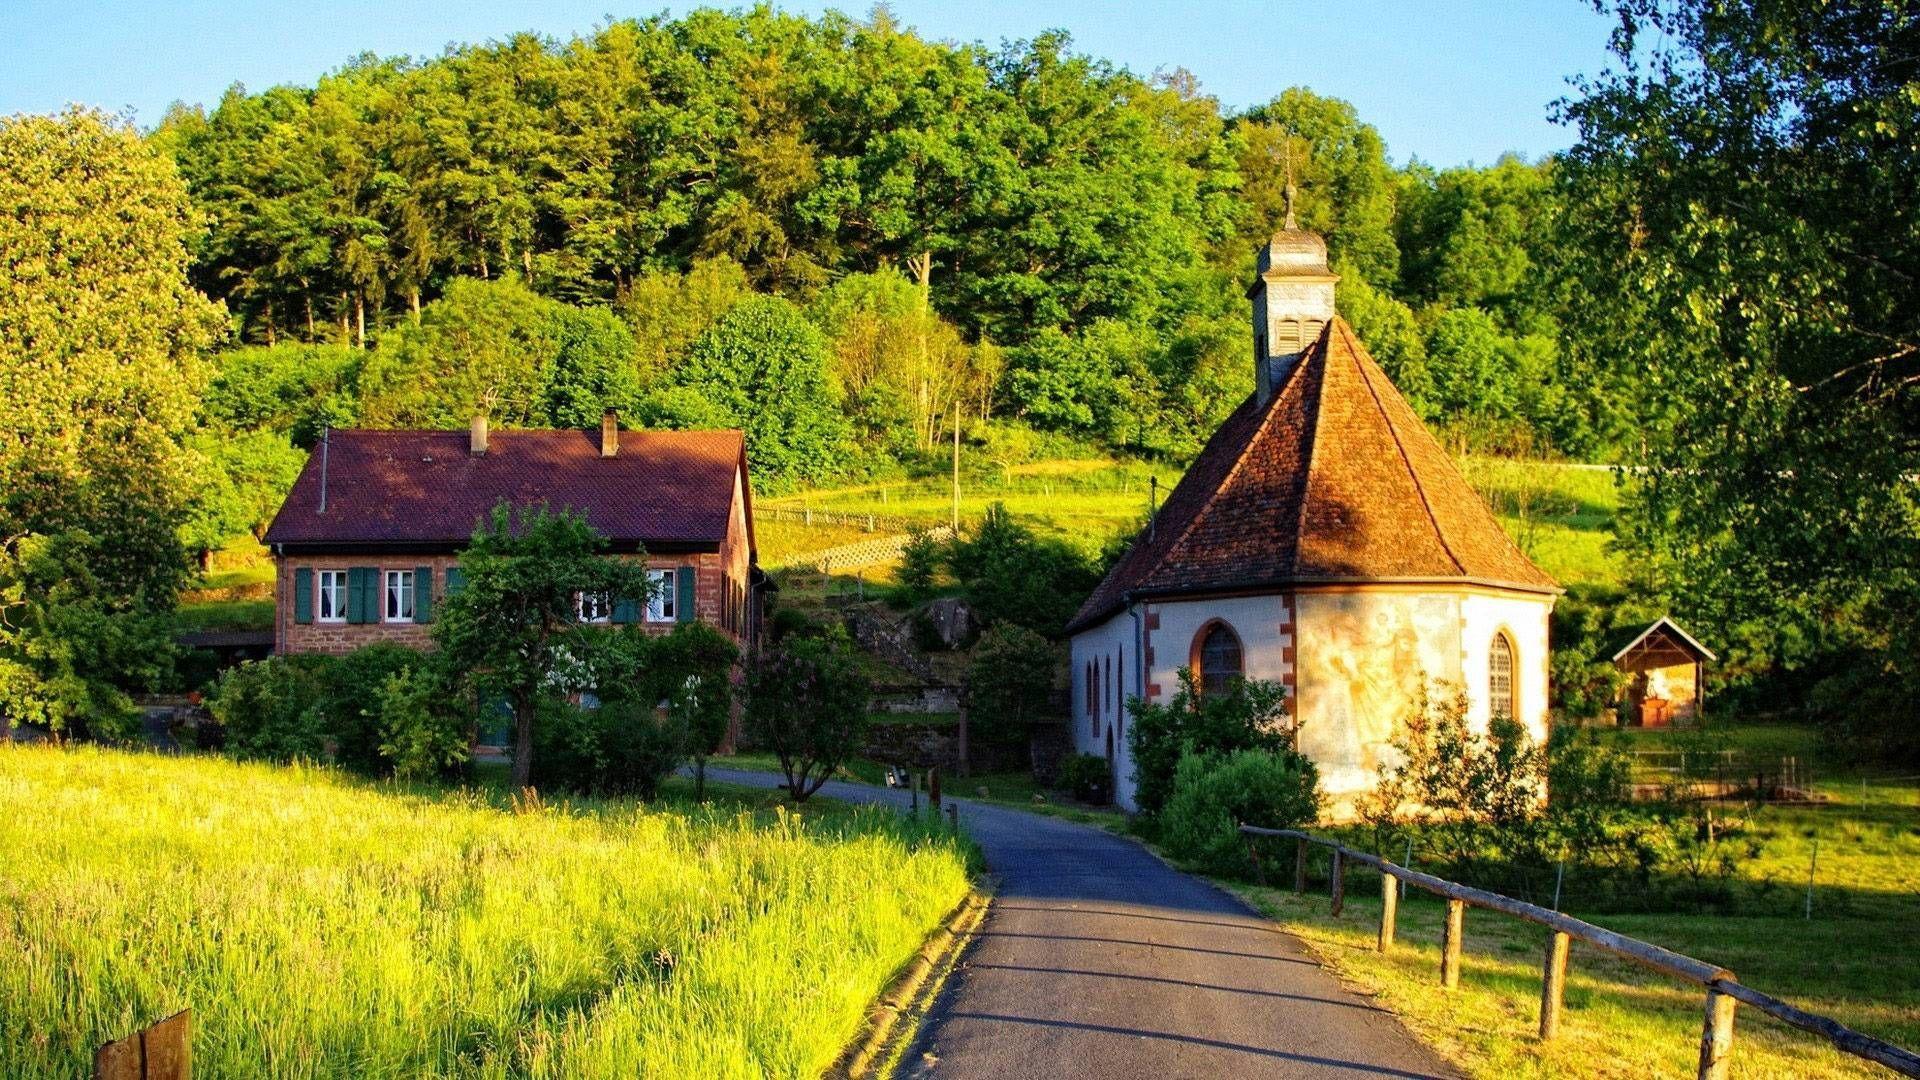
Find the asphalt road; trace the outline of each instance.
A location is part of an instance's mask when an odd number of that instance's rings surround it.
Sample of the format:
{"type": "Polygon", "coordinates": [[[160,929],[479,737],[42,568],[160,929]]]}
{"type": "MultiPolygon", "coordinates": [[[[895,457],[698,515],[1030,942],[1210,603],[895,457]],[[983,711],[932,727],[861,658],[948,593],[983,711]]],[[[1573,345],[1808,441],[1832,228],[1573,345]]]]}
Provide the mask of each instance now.
{"type": "MultiPolygon", "coordinates": [[[[902,1062],[904,1076],[938,1078],[1129,1077],[1454,1077],[1459,1074],[1408,1032],[1396,1017],[1342,987],[1302,944],[1212,885],[1168,867],[1136,843],[1091,827],[960,798],[960,820],[980,845],[999,886],[989,912],[902,1062]]],[[[854,784],[830,783],[822,793],[840,799],[905,805],[907,793],[854,784]]],[[[775,775],[709,768],[709,776],[729,782],[775,787],[775,775]]]]}

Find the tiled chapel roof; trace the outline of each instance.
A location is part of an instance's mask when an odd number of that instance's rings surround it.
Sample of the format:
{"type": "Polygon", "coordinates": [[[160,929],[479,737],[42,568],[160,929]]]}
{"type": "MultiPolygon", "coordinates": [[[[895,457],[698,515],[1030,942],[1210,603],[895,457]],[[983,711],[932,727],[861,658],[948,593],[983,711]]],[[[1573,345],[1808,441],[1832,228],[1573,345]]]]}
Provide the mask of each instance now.
{"type": "Polygon", "coordinates": [[[1116,564],[1068,626],[1070,633],[1096,625],[1124,606],[1130,595],[1161,597],[1335,582],[1446,582],[1482,584],[1550,594],[1559,586],[1522,553],[1344,321],[1335,317],[1263,404],[1252,395],[1223,423],[1162,507],[1155,522],[1116,564]]]}

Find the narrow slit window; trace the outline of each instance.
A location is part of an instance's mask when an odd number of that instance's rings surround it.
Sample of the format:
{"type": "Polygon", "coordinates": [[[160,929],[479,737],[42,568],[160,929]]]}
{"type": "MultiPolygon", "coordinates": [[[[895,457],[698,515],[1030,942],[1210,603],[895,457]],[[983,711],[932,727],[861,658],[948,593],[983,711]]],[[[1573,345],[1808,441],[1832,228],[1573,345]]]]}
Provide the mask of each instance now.
{"type": "Polygon", "coordinates": [[[1494,635],[1490,648],[1488,681],[1490,707],[1493,715],[1511,718],[1517,714],[1514,697],[1514,658],[1512,645],[1505,633],[1494,635]]]}

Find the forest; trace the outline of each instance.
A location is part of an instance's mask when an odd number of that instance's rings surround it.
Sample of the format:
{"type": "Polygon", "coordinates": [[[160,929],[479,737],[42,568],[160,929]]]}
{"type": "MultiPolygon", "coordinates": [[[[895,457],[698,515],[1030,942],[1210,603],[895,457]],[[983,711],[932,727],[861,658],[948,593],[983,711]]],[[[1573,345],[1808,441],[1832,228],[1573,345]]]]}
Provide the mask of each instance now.
{"type": "Polygon", "coordinates": [[[1351,105],[1296,86],[1249,110],[1227,109],[1183,70],[1140,75],[1076,51],[1065,33],[992,47],[930,42],[887,15],[802,17],[764,8],[615,21],[566,41],[523,35],[419,59],[360,56],[310,86],[234,87],[212,108],[178,106],[148,132],[94,111],[0,119],[0,561],[0,701],[10,717],[80,725],[159,673],[165,617],[199,554],[263,525],[327,426],[455,427],[481,409],[506,426],[583,426],[612,406],[638,426],[742,426],[765,491],[929,472],[956,431],[970,446],[1041,442],[1180,464],[1250,389],[1245,283],[1294,186],[1299,223],[1327,237],[1343,313],[1414,405],[1461,450],[1621,465],[1621,538],[1636,599],[1712,628],[1753,708],[1811,710],[1859,745],[1920,755],[1920,741],[1886,722],[1920,704],[1920,539],[1913,398],[1920,360],[1920,23],[1891,4],[1612,0],[1614,64],[1576,79],[1553,111],[1577,136],[1563,155],[1443,169],[1394,160],[1351,105]]]}

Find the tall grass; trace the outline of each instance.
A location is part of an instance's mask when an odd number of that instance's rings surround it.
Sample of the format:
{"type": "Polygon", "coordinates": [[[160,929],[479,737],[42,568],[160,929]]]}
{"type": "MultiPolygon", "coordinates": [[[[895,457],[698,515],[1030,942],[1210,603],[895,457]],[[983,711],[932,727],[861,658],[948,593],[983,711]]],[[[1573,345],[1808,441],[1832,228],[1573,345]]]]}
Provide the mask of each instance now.
{"type": "Polygon", "coordinates": [[[745,1077],[817,1075],[855,1033],[872,998],[967,889],[967,855],[952,839],[889,812],[830,809],[800,818],[781,810],[596,804],[515,809],[483,794],[439,794],[360,783],[326,771],[118,753],[0,746],[0,1040],[0,1075],[26,1077],[84,1075],[94,1047],[189,1005],[196,1011],[195,1060],[203,1076],[745,1077]]]}

